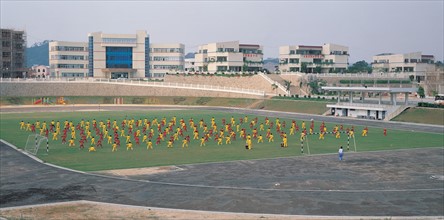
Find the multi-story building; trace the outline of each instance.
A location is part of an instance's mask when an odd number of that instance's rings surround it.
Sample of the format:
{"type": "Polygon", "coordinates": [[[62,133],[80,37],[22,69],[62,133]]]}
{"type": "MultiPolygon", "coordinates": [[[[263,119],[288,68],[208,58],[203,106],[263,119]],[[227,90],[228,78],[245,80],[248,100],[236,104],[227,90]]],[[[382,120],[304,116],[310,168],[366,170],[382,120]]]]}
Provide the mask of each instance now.
{"type": "Polygon", "coordinates": [[[31,71],[29,72],[28,77],[39,78],[45,78],[50,76],[50,71],[48,66],[42,65],[35,65],[31,67],[31,71]]]}
{"type": "Polygon", "coordinates": [[[434,55],[422,55],[422,52],[414,52],[412,53],[400,54],[384,53],[373,56],[372,68],[374,73],[402,72],[410,72],[414,75],[417,80],[423,80],[426,72],[436,70],[436,66],[434,63],[434,55]]]}
{"type": "Polygon", "coordinates": [[[184,58],[185,45],[179,43],[167,44],[159,44],[150,44],[150,59],[149,64],[151,77],[157,78],[162,77],[167,73],[173,73],[185,71],[184,70],[185,63],[184,58]]]}
{"type": "Polygon", "coordinates": [[[185,58],[185,62],[184,71],[187,72],[194,72],[196,70],[195,65],[195,58],[185,58]]]}
{"type": "Polygon", "coordinates": [[[120,78],[141,78],[150,77],[149,70],[149,37],[146,31],[137,31],[137,34],[107,34],[100,32],[90,33],[88,36],[88,76],[98,78],[109,78],[113,79],[120,78]]]}
{"type": "Polygon", "coordinates": [[[1,29],[1,38],[0,40],[2,44],[0,48],[0,54],[1,72],[0,77],[25,77],[27,69],[26,68],[26,63],[25,59],[26,55],[25,53],[26,49],[26,35],[25,31],[20,31],[9,29],[1,29]]]}
{"type": "Polygon", "coordinates": [[[58,41],[54,41],[49,43],[49,53],[50,75],[52,77],[60,78],[61,77],[88,77],[88,44],[85,42],[74,42],[58,41]]]}
{"type": "Polygon", "coordinates": [[[316,73],[321,73],[344,72],[348,67],[348,63],[349,51],[348,47],[329,43],[322,46],[309,46],[301,45],[293,46],[289,45],[279,47],[279,70],[282,72],[293,72],[316,73]]]}
{"type": "Polygon", "coordinates": [[[228,42],[211,43],[199,46],[198,51],[195,55],[195,64],[196,70],[203,72],[212,72],[210,73],[219,72],[232,71],[236,72],[245,71],[262,71],[263,65],[263,52],[262,46],[254,44],[239,44],[239,41],[230,41],[228,42]]]}

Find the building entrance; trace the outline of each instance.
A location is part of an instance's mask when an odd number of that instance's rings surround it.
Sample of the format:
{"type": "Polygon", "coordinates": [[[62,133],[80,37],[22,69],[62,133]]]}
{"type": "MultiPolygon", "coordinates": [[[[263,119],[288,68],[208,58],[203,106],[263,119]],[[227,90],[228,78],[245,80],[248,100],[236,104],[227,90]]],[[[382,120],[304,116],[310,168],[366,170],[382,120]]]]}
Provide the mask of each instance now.
{"type": "Polygon", "coordinates": [[[111,74],[111,79],[116,79],[123,78],[128,79],[128,75],[130,75],[126,72],[114,72],[112,73],[111,74]]]}

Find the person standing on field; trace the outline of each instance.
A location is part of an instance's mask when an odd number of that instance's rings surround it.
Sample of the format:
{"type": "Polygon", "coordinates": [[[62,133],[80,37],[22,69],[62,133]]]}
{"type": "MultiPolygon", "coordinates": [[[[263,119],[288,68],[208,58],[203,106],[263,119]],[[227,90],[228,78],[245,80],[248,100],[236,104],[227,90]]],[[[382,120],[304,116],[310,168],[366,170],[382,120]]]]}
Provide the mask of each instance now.
{"type": "Polygon", "coordinates": [[[343,148],[341,145],[338,152],[339,156],[339,160],[342,161],[343,159],[343,148]]]}

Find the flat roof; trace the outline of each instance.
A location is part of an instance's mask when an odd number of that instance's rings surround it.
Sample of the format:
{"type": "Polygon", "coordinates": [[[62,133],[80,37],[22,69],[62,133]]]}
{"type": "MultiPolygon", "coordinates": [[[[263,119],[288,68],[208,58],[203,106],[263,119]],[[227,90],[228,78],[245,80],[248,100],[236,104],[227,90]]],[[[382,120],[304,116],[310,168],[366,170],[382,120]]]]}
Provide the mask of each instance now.
{"type": "Polygon", "coordinates": [[[381,92],[398,93],[415,92],[418,90],[415,88],[400,88],[380,87],[330,87],[326,86],[328,87],[322,87],[323,90],[332,91],[345,91],[352,92],[350,91],[357,92],[381,92]]]}

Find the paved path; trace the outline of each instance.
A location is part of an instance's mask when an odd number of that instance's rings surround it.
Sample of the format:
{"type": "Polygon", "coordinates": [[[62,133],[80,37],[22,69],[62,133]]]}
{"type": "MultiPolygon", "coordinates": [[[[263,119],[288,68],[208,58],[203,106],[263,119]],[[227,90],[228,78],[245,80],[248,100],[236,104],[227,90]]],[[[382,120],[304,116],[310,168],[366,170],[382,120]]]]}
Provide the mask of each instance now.
{"type": "Polygon", "coordinates": [[[132,179],[123,179],[110,176],[99,176],[74,172],[53,167],[38,162],[0,142],[0,207],[6,207],[62,201],[85,200],[145,206],[199,210],[258,213],[310,215],[361,216],[443,216],[444,196],[443,166],[444,148],[435,148],[366,153],[345,153],[346,161],[339,162],[335,155],[322,155],[301,157],[188,165],[178,166],[183,170],[167,173],[137,176],[132,179]]]}

